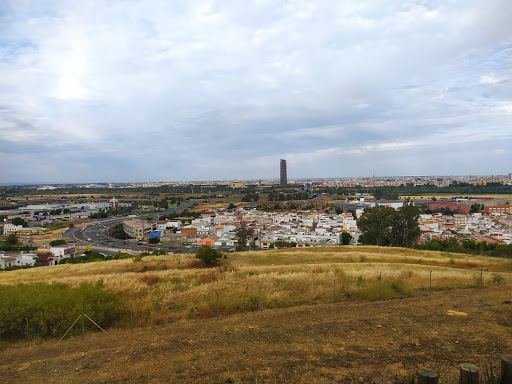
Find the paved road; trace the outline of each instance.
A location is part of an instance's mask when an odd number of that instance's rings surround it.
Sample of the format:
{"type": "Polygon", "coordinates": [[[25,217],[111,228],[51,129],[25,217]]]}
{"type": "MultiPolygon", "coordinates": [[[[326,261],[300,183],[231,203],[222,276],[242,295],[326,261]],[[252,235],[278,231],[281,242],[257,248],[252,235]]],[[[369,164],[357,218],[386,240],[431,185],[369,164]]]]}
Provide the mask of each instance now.
{"type": "MultiPolygon", "coordinates": [[[[108,232],[111,227],[131,218],[127,215],[126,217],[112,218],[105,219],[82,226],[68,229],[63,235],[70,242],[77,243],[79,246],[84,247],[89,244],[93,245],[93,249],[106,253],[117,253],[117,251],[133,253],[134,252],[148,252],[156,249],[160,249],[169,252],[192,253],[196,252],[201,247],[195,246],[173,246],[160,244],[150,247],[147,243],[129,239],[121,240],[108,235],[108,232]]],[[[135,217],[154,218],[159,217],[163,213],[155,213],[147,215],[138,215],[135,217]]],[[[177,210],[180,212],[189,207],[188,203],[181,203],[177,210]]],[[[220,250],[225,252],[229,251],[229,247],[220,250]]]]}

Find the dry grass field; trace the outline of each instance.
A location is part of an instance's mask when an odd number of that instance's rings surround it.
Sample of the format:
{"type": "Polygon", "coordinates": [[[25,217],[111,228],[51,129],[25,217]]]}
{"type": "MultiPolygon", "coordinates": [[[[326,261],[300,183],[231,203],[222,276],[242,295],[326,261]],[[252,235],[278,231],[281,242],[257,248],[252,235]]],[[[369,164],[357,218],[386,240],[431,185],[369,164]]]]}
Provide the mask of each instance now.
{"type": "MultiPolygon", "coordinates": [[[[18,235],[19,239],[27,241],[29,245],[36,246],[43,246],[47,245],[54,240],[58,240],[63,238],[63,234],[68,228],[64,228],[49,230],[41,235],[26,236],[18,235]]],[[[85,222],[81,222],[80,225],[87,223],[85,222]]]]}
{"type": "Polygon", "coordinates": [[[430,291],[430,275],[432,275],[432,291],[438,291],[483,286],[509,285],[512,281],[512,260],[395,248],[359,247],[346,246],[247,252],[231,254],[215,268],[204,268],[194,255],[179,254],[170,256],[148,256],[137,262],[132,259],[74,265],[63,265],[18,271],[0,274],[0,284],[9,284],[39,282],[61,282],[73,287],[79,286],[82,282],[95,283],[101,280],[106,289],[122,295],[128,300],[137,326],[144,326],[167,323],[181,319],[204,318],[254,311],[263,308],[282,308],[331,302],[382,300],[411,296],[430,291]]]}
{"type": "Polygon", "coordinates": [[[84,282],[96,283],[101,280],[105,289],[121,294],[126,299],[127,317],[117,328],[109,330],[113,337],[95,333],[65,341],[56,347],[53,341],[23,342],[0,353],[0,375],[9,382],[168,382],[355,383],[386,383],[405,378],[418,367],[426,365],[442,368],[446,383],[456,376],[456,364],[467,361],[482,364],[497,361],[497,353],[512,353],[512,260],[395,248],[345,246],[236,253],[228,255],[217,268],[205,268],[191,255],[150,256],[137,262],[132,259],[76,265],[64,265],[0,273],[0,284],[43,282],[61,282],[75,287],[84,282]],[[41,356],[53,356],[52,367],[47,367],[49,360],[41,356]],[[432,271],[432,291],[429,283],[432,271]]]}

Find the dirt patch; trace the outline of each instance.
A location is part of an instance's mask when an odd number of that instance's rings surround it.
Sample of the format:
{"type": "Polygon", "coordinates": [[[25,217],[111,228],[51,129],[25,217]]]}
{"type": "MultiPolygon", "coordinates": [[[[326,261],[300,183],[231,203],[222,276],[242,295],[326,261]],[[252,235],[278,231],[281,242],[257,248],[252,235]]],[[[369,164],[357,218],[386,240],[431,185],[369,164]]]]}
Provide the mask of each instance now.
{"type": "Polygon", "coordinates": [[[57,345],[56,340],[37,343],[19,343],[0,353],[0,376],[5,383],[47,382],[86,383],[126,382],[133,383],[344,383],[390,383],[423,367],[433,367],[441,371],[441,383],[457,382],[457,364],[470,362],[482,367],[491,362],[496,367],[498,353],[510,353],[512,349],[512,312],[506,303],[512,292],[508,286],[492,290],[462,290],[381,302],[324,304],[299,308],[277,309],[219,318],[173,323],[158,328],[129,331],[111,330],[111,337],[101,333],[89,333],[84,337],[68,339],[57,345]],[[448,311],[468,314],[449,316],[448,311]]]}

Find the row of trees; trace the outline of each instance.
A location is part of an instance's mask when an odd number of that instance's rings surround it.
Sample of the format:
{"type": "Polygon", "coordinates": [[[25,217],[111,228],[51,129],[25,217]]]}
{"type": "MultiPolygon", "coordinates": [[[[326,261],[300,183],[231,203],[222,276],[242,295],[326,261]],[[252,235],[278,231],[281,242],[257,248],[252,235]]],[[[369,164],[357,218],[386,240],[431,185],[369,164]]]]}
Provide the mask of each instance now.
{"type": "Polygon", "coordinates": [[[362,233],[361,243],[369,245],[407,247],[412,247],[421,234],[418,223],[420,212],[419,208],[413,205],[412,202],[406,202],[404,205],[396,210],[390,207],[379,205],[372,207],[368,207],[363,210],[363,214],[359,219],[357,224],[362,233]]]}
{"type": "Polygon", "coordinates": [[[21,245],[17,236],[13,233],[10,233],[12,234],[8,235],[6,240],[4,241],[0,241],[0,250],[8,252],[9,251],[30,251],[36,249],[36,247],[31,247],[27,245],[21,245]]]}
{"type": "Polygon", "coordinates": [[[433,240],[420,244],[415,244],[414,247],[416,249],[436,251],[447,252],[460,253],[489,256],[495,257],[512,258],[512,244],[507,245],[505,244],[487,243],[486,241],[478,242],[478,243],[474,240],[464,240],[460,242],[455,239],[445,240],[441,240],[433,239],[433,240]]]}

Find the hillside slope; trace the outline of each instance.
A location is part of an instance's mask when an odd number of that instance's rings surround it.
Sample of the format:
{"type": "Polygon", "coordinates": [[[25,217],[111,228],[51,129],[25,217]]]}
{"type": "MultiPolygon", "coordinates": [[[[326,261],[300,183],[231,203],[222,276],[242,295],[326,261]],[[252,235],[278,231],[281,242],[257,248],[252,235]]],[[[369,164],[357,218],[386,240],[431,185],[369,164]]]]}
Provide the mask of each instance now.
{"type": "Polygon", "coordinates": [[[332,247],[300,250],[294,249],[233,254],[217,268],[204,268],[190,255],[176,255],[72,265],[65,265],[0,273],[0,284],[44,282],[60,282],[76,288],[83,282],[95,283],[122,296],[126,302],[126,318],[114,328],[109,329],[111,336],[92,332],[94,327],[86,324],[86,335],[69,337],[57,345],[55,340],[36,340],[11,343],[0,354],[0,378],[8,383],[45,382],[105,383],[110,382],[179,382],[338,383],[367,382],[386,383],[404,379],[419,367],[432,366],[441,369],[444,384],[456,381],[457,364],[467,361],[482,366],[492,363],[496,366],[498,353],[512,354],[512,260],[394,248],[362,247],[332,247]]]}
{"type": "Polygon", "coordinates": [[[431,295],[383,302],[327,304],[276,310],[211,319],[193,320],[151,329],[128,331],[114,331],[110,337],[99,332],[61,342],[23,343],[0,353],[0,374],[4,383],[44,382],[89,383],[129,382],[134,383],[238,383],[247,382],[270,383],[338,383],[369,382],[384,383],[395,382],[396,377],[403,379],[420,367],[426,366],[440,368],[444,384],[456,382],[458,363],[471,362],[483,368],[487,364],[497,365],[497,353],[510,353],[512,349],[512,319],[511,290],[502,286],[491,293],[477,289],[435,293],[431,295]]]}

